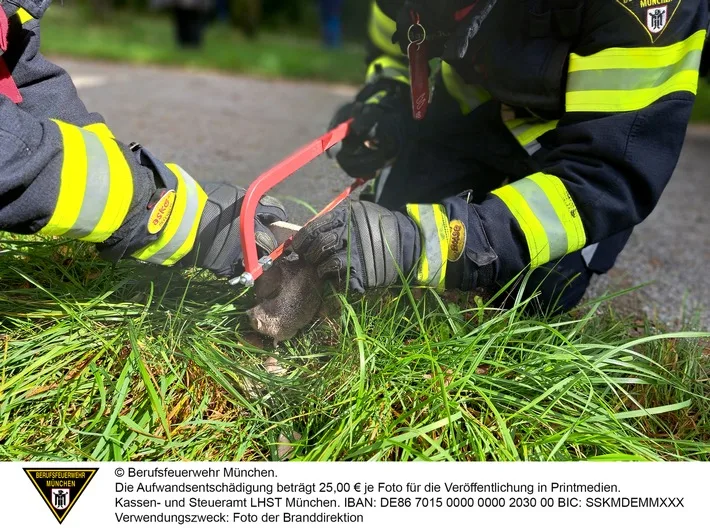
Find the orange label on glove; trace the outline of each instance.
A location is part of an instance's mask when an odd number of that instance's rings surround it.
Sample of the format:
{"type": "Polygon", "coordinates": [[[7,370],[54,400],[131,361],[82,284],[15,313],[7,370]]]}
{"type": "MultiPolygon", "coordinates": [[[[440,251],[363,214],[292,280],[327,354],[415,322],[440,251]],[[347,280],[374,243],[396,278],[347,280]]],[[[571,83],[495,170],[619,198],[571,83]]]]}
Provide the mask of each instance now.
{"type": "Polygon", "coordinates": [[[147,229],[150,234],[156,234],[163,229],[167,222],[173,209],[176,197],[176,192],[173,190],[169,190],[164,194],[156,204],[151,212],[147,229]]]}
{"type": "Polygon", "coordinates": [[[450,235],[448,255],[448,260],[451,262],[457,262],[462,256],[465,248],[466,240],[466,228],[462,221],[456,220],[450,221],[450,235]]]}

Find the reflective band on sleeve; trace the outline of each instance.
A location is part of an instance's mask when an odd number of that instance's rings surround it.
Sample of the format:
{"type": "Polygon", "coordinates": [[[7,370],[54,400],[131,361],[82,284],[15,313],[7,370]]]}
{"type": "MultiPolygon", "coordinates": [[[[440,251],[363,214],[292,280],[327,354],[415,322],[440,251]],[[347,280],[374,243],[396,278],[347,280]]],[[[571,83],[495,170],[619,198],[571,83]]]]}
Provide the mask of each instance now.
{"type": "Polygon", "coordinates": [[[448,93],[459,103],[462,114],[467,115],[484,103],[491,99],[486,91],[478,87],[466,83],[450,64],[442,61],[441,68],[442,78],[448,93]]]}
{"type": "Polygon", "coordinates": [[[376,1],[372,1],[372,5],[371,14],[369,23],[368,32],[370,38],[376,46],[386,53],[393,56],[401,56],[403,55],[399,45],[392,43],[392,37],[396,30],[396,22],[387,16],[379,7],[376,1]]]}
{"type": "Polygon", "coordinates": [[[535,154],[542,147],[537,139],[546,133],[557,127],[558,121],[541,121],[537,119],[517,119],[506,122],[506,125],[519,143],[527,152],[531,156],[535,154]]]}
{"type": "Polygon", "coordinates": [[[379,104],[382,100],[383,98],[387,96],[387,92],[385,91],[379,91],[365,101],[365,104],[370,105],[375,105],[379,104]]]}
{"type": "Polygon", "coordinates": [[[566,108],[569,112],[597,111],[608,112],[634,111],[646,107],[662,97],[675,92],[685,91],[697,94],[698,72],[706,31],[702,29],[683,41],[664,47],[611,48],[589,56],[570,55],[570,61],[567,85],[566,108]]]}
{"type": "Polygon", "coordinates": [[[102,242],[108,239],[122,224],[128,212],[133,196],[133,178],[129,167],[117,143],[113,140],[76,126],[55,120],[60,130],[63,146],[63,157],[58,197],[54,212],[48,223],[40,232],[47,235],[66,236],[94,242],[102,242]]]}
{"type": "Polygon", "coordinates": [[[19,19],[21,24],[24,24],[29,21],[33,19],[32,15],[31,15],[23,8],[19,8],[15,14],[19,19]]]}
{"type": "Polygon", "coordinates": [[[90,131],[98,135],[113,139],[116,138],[115,137],[106,124],[102,123],[94,123],[96,124],[91,124],[83,127],[83,129],[90,131]]]}
{"type": "Polygon", "coordinates": [[[571,197],[560,179],[548,174],[538,173],[491,192],[504,202],[514,216],[525,236],[530,254],[531,266],[536,267],[583,248],[586,243],[586,233],[577,209],[571,197]]]}
{"type": "Polygon", "coordinates": [[[201,217],[207,200],[207,195],[200,186],[185,170],[174,164],[165,165],[176,175],[178,182],[174,206],[168,222],[157,240],[133,255],[137,259],[167,266],[173,265],[190,252],[194,244],[201,217]]]}
{"type": "Polygon", "coordinates": [[[92,187],[91,194],[82,205],[76,222],[73,228],[65,235],[74,238],[87,238],[92,234],[96,225],[95,221],[100,220],[107,205],[110,187],[110,171],[108,157],[99,140],[98,136],[82,129],[81,131],[86,149],[87,167],[87,175],[92,176],[92,187]]]}
{"type": "Polygon", "coordinates": [[[372,62],[369,66],[366,79],[368,83],[373,81],[380,76],[410,85],[409,72],[408,66],[401,61],[389,56],[381,56],[372,62]]]}
{"type": "Polygon", "coordinates": [[[449,228],[449,221],[444,206],[440,205],[416,204],[409,204],[406,211],[419,228],[421,234],[422,252],[415,280],[422,285],[443,289],[445,285],[446,269],[448,257],[448,249],[450,237],[449,228]]]}

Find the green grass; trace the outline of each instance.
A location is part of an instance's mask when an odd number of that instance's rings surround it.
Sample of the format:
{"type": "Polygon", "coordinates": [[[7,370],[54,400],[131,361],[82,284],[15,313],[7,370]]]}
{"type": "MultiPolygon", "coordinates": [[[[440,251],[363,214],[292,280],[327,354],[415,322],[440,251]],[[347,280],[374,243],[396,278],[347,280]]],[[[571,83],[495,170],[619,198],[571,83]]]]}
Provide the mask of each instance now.
{"type": "Polygon", "coordinates": [[[708,459],[710,448],[709,333],[662,333],[646,323],[622,321],[603,301],[582,309],[577,314],[543,321],[523,315],[524,301],[508,312],[489,310],[479,298],[412,294],[408,289],[378,294],[361,300],[335,299],[332,312],[303,334],[273,351],[247,329],[244,311],[252,299],[202,274],[143,267],[127,261],[114,267],[99,261],[88,244],[17,240],[1,242],[0,280],[0,459],[111,460],[278,460],[278,441],[292,439],[291,460],[659,460],[708,459]],[[275,357],[284,373],[268,371],[267,357],[275,357]]]}
{"type": "Polygon", "coordinates": [[[166,17],[147,14],[134,14],[118,11],[111,14],[109,22],[102,24],[90,18],[79,9],[55,4],[47,12],[42,22],[42,49],[44,53],[95,59],[123,61],[141,64],[159,64],[226,71],[270,78],[289,78],[360,84],[365,77],[364,46],[351,45],[336,51],[323,49],[317,39],[295,35],[264,33],[255,41],[244,38],[239,31],[225,25],[212,25],[208,30],[204,47],[199,50],[182,50],[176,46],[171,21],[166,17]]]}

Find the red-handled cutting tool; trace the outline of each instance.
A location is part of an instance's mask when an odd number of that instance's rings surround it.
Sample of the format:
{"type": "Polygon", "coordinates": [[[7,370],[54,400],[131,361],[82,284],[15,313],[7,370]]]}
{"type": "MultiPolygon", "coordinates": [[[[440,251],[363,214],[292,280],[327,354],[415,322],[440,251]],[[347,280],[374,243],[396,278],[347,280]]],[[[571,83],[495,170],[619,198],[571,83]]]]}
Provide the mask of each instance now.
{"type": "MultiPolygon", "coordinates": [[[[262,197],[271,189],[311,162],[316,158],[343,140],[348,135],[352,120],[349,120],[295,152],[295,153],[258,177],[247,190],[243,200],[240,217],[241,243],[244,257],[245,273],[229,281],[231,285],[242,285],[251,287],[264,271],[268,270],[290,244],[293,238],[288,239],[269,255],[259,259],[257,249],[255,235],[255,219],[257,207],[262,197]]],[[[319,213],[314,218],[330,211],[340,204],[354,191],[365,183],[367,179],[357,179],[319,213]]]]}

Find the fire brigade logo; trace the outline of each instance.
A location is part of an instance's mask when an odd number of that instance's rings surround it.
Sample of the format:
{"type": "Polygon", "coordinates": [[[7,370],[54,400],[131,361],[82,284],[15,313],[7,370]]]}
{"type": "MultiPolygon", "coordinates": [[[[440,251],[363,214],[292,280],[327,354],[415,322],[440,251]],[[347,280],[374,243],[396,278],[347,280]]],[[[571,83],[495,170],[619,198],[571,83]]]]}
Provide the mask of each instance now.
{"type": "Polygon", "coordinates": [[[683,0],[615,0],[622,6],[639,22],[653,43],[661,36],[672,20],[682,1],[683,0]]]}
{"type": "Polygon", "coordinates": [[[660,33],[665,28],[668,18],[668,5],[664,5],[659,7],[651,8],[647,10],[647,27],[651,33],[656,34],[660,33]]]}
{"type": "Polygon", "coordinates": [[[57,520],[61,524],[98,470],[97,468],[75,469],[40,469],[24,468],[25,472],[57,520]]]}

